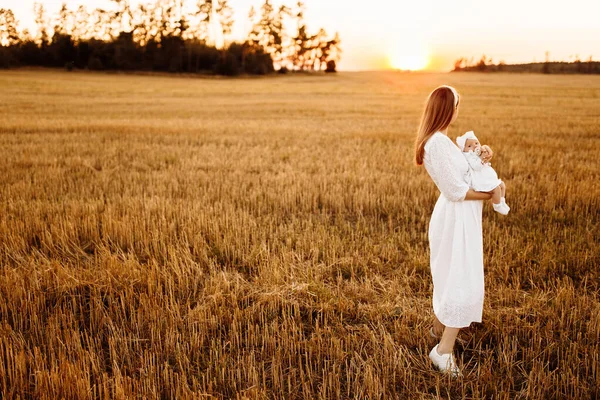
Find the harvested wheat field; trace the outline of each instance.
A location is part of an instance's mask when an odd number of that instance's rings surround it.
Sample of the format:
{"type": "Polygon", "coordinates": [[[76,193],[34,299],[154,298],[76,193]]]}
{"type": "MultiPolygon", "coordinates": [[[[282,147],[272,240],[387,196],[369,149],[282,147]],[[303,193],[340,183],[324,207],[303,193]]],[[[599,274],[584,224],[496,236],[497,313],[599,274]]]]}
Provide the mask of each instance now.
{"type": "Polygon", "coordinates": [[[0,72],[0,397],[54,399],[114,398],[383,399],[475,398],[590,399],[600,396],[600,77],[515,74],[340,73],[335,76],[281,76],[258,79],[223,79],[17,70],[0,72]],[[453,138],[471,129],[495,151],[493,166],[506,184],[511,214],[503,218],[486,202],[483,215],[486,297],[482,323],[462,331],[455,351],[466,377],[454,381],[436,372],[427,356],[435,342],[428,333],[432,318],[427,226],[438,192],[424,169],[413,164],[413,141],[427,93],[443,82],[457,87],[462,95],[460,115],[448,134],[453,138]]]}

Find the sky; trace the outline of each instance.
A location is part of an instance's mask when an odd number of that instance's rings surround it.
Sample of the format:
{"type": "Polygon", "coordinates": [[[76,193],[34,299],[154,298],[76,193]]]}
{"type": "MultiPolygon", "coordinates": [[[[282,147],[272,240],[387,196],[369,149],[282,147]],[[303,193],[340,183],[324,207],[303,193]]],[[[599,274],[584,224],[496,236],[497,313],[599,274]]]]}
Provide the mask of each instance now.
{"type": "MultiPolygon", "coordinates": [[[[567,1],[513,0],[492,1],[478,0],[304,0],[306,8],[305,17],[308,28],[311,32],[323,27],[331,34],[339,31],[343,53],[338,70],[371,70],[395,68],[406,69],[423,69],[435,71],[450,71],[455,60],[461,57],[479,60],[484,53],[496,63],[501,60],[508,63],[543,61],[547,51],[551,60],[573,61],[575,55],[586,61],[591,55],[594,60],[600,60],[600,0],[571,0],[567,1]]],[[[232,38],[243,39],[250,28],[247,18],[250,7],[259,8],[263,0],[230,0],[236,21],[232,38]]],[[[35,29],[32,12],[34,0],[0,0],[0,8],[9,8],[13,10],[21,28],[35,29]]],[[[109,0],[36,0],[44,5],[52,16],[64,1],[71,10],[83,3],[89,10],[98,7],[110,8],[109,0]]],[[[296,0],[281,1],[271,0],[274,5],[294,5],[296,0]]],[[[131,4],[150,1],[130,0],[131,4]]],[[[189,5],[195,4],[197,0],[186,0],[189,5]]]]}

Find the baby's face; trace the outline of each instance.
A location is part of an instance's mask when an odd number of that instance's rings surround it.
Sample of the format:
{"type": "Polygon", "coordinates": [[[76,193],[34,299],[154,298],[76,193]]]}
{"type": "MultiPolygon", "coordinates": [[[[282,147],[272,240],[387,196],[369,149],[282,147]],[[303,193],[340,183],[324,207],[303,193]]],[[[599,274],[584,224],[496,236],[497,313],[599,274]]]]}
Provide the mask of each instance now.
{"type": "Polygon", "coordinates": [[[463,149],[464,152],[475,151],[476,148],[481,146],[477,139],[467,139],[465,143],[464,150],[463,149]]]}

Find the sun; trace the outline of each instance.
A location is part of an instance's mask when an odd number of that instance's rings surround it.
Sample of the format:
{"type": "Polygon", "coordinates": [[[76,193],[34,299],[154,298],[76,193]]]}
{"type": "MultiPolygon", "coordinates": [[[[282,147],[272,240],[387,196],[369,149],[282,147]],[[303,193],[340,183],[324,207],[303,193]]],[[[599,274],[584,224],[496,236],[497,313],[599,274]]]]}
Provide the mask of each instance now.
{"type": "Polygon", "coordinates": [[[424,70],[428,65],[430,60],[429,57],[429,53],[426,47],[408,46],[400,46],[391,52],[389,56],[389,64],[394,69],[417,71],[416,70],[424,70]]]}

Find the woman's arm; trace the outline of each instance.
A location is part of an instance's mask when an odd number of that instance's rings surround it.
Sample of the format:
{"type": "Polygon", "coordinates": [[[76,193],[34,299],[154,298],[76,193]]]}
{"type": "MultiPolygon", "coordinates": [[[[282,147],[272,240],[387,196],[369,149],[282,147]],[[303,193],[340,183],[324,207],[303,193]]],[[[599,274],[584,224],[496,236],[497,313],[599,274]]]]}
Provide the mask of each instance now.
{"type": "Polygon", "coordinates": [[[475,190],[469,188],[464,199],[465,200],[488,200],[492,198],[492,193],[490,192],[481,192],[473,191],[475,190]]]}
{"type": "Polygon", "coordinates": [[[452,151],[459,151],[458,148],[454,149],[454,145],[449,139],[435,138],[431,138],[426,150],[426,155],[425,166],[432,179],[442,194],[449,200],[454,202],[465,200],[465,195],[469,189],[469,185],[465,181],[460,171],[452,162],[452,151]]]}

